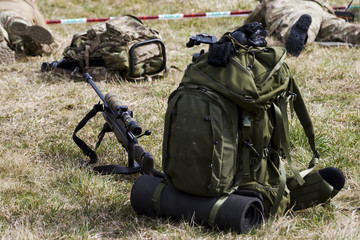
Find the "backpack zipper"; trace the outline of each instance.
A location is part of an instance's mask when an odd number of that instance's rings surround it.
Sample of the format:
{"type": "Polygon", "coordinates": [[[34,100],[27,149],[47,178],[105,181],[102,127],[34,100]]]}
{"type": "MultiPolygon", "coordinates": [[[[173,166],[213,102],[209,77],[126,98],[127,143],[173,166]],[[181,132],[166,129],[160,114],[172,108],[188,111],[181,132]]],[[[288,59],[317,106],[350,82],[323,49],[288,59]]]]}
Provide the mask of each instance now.
{"type": "Polygon", "coordinates": [[[233,57],[232,59],[231,57],[231,62],[235,64],[234,65],[238,66],[239,67],[247,73],[254,79],[254,77],[253,73],[244,66],[236,59],[233,57]]]}
{"type": "Polygon", "coordinates": [[[217,94],[210,90],[205,88],[199,88],[201,89],[197,89],[203,92],[209,97],[217,103],[226,113],[231,122],[231,124],[233,124],[231,116],[229,113],[228,109],[221,100],[217,94]]]}

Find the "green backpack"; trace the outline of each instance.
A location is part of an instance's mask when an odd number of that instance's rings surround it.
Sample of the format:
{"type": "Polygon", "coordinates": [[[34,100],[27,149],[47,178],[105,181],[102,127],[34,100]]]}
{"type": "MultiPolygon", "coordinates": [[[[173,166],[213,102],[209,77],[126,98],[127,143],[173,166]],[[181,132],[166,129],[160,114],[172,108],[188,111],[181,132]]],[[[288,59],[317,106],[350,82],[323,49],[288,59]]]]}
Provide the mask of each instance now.
{"type": "Polygon", "coordinates": [[[279,47],[246,47],[242,46],[230,60],[229,64],[225,67],[215,67],[208,64],[208,52],[199,56],[196,61],[187,67],[180,85],[169,97],[165,120],[163,147],[163,168],[167,182],[179,190],[199,196],[220,197],[219,204],[224,200],[223,196],[227,196],[237,189],[252,190],[261,193],[264,199],[265,216],[283,215],[290,205],[290,198],[289,189],[297,188],[305,183],[304,178],[312,169],[318,160],[318,153],[315,148],[314,129],[298,88],[284,60],[286,55],[286,49],[279,47]],[[300,173],[293,164],[289,152],[288,105],[295,110],[304,129],[314,155],[307,170],[300,173]],[[291,181],[287,183],[286,171],[282,159],[285,158],[293,174],[291,181]]]}
{"type": "MultiPolygon", "coordinates": [[[[65,60],[75,60],[80,62],[86,70],[96,78],[100,75],[107,77],[115,76],[132,80],[141,79],[158,76],[162,74],[166,67],[166,56],[164,43],[160,39],[159,33],[146,27],[141,20],[133,16],[127,15],[108,20],[107,22],[94,25],[85,32],[79,33],[74,35],[70,45],[64,49],[63,54],[65,60]]],[[[76,69],[71,75],[77,74],[76,69]]]]}

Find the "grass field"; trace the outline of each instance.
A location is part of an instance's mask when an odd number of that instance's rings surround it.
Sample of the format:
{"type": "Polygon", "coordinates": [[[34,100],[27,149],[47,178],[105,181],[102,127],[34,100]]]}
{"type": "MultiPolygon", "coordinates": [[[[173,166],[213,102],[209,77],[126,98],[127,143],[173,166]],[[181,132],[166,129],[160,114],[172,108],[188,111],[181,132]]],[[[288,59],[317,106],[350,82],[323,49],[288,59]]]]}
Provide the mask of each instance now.
{"type": "MultiPolygon", "coordinates": [[[[72,140],[72,134],[77,124],[99,99],[88,83],[54,76],[40,71],[41,64],[46,61],[61,60],[63,48],[69,45],[73,34],[87,29],[91,24],[72,25],[50,25],[51,29],[59,46],[59,50],[50,56],[21,58],[11,65],[0,64],[0,239],[204,239],[359,239],[360,159],[360,72],[359,49],[346,47],[322,47],[315,43],[307,46],[306,50],[297,58],[289,56],[286,61],[292,70],[302,92],[315,127],[317,145],[321,156],[319,168],[333,166],[342,169],[346,177],[346,184],[343,190],[327,205],[296,212],[291,216],[282,217],[246,235],[240,235],[233,232],[220,232],[188,222],[175,222],[165,219],[153,219],[136,215],[131,207],[129,197],[132,185],[138,176],[98,176],[78,167],[79,161],[84,156],[72,140]]],[[[156,168],[161,170],[161,154],[164,117],[169,95],[179,84],[186,66],[190,63],[192,54],[199,51],[201,47],[188,48],[184,47],[190,36],[204,32],[219,37],[224,33],[235,29],[243,24],[245,17],[216,18],[158,21],[145,21],[146,25],[159,31],[166,46],[169,72],[167,77],[149,82],[96,82],[103,92],[114,92],[134,111],[136,119],[143,128],[151,129],[152,135],[138,140],[154,157],[156,168]]],[[[144,0],[121,1],[47,0],[38,3],[46,19],[89,17],[106,17],[130,14],[138,16],[177,13],[189,13],[219,11],[252,10],[258,2],[241,0],[233,1],[196,0],[192,1],[158,0],[144,0]]],[[[298,120],[294,119],[291,123],[292,154],[298,167],[305,168],[311,154],[298,120]]],[[[126,164],[126,155],[112,134],[108,134],[98,150],[99,164],[126,164]]],[[[78,134],[93,147],[104,120],[99,114],[78,134]]],[[[330,2],[334,6],[346,6],[348,1],[338,0],[330,2]]],[[[278,44],[270,36],[269,44],[278,44]]]]}

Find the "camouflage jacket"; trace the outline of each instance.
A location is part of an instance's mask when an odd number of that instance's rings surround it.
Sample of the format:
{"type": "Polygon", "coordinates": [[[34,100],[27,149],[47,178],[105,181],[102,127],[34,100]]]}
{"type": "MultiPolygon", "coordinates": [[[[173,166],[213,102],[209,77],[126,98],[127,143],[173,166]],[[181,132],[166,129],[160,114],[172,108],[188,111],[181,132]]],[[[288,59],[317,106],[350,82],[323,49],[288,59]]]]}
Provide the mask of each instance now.
{"type": "Polygon", "coordinates": [[[268,6],[269,4],[281,6],[283,8],[292,8],[300,10],[300,9],[307,8],[319,8],[319,11],[324,11],[333,14],[335,13],[329,3],[325,0],[263,0],[248,17],[246,21],[246,23],[255,22],[261,22],[265,27],[266,25],[266,18],[268,6]],[[318,7],[320,6],[321,8],[318,7]]]}
{"type": "Polygon", "coordinates": [[[27,20],[33,24],[42,26],[47,28],[46,22],[43,16],[40,12],[36,4],[36,3],[33,2],[29,0],[0,0],[0,12],[8,11],[17,13],[27,20]]]}

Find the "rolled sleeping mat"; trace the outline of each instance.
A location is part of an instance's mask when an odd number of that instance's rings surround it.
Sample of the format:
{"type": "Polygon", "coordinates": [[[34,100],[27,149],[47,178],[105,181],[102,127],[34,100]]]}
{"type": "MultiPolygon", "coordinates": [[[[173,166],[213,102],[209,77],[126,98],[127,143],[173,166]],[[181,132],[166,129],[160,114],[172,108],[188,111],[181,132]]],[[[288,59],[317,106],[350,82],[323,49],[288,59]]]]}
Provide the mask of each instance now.
{"type": "MultiPolygon", "coordinates": [[[[147,175],[141,175],[135,182],[132,188],[130,198],[132,207],[137,214],[144,215],[152,217],[156,216],[160,216],[176,220],[185,219],[191,219],[200,224],[206,224],[211,225],[209,222],[209,217],[214,205],[220,199],[213,197],[202,197],[188,194],[177,190],[167,183],[162,190],[157,204],[154,198],[154,193],[163,179],[147,175]]],[[[260,225],[263,221],[264,217],[264,210],[261,194],[251,191],[237,191],[230,195],[221,206],[218,211],[216,216],[214,225],[218,226],[221,229],[229,230],[230,229],[242,233],[246,233],[260,225]]]]}

